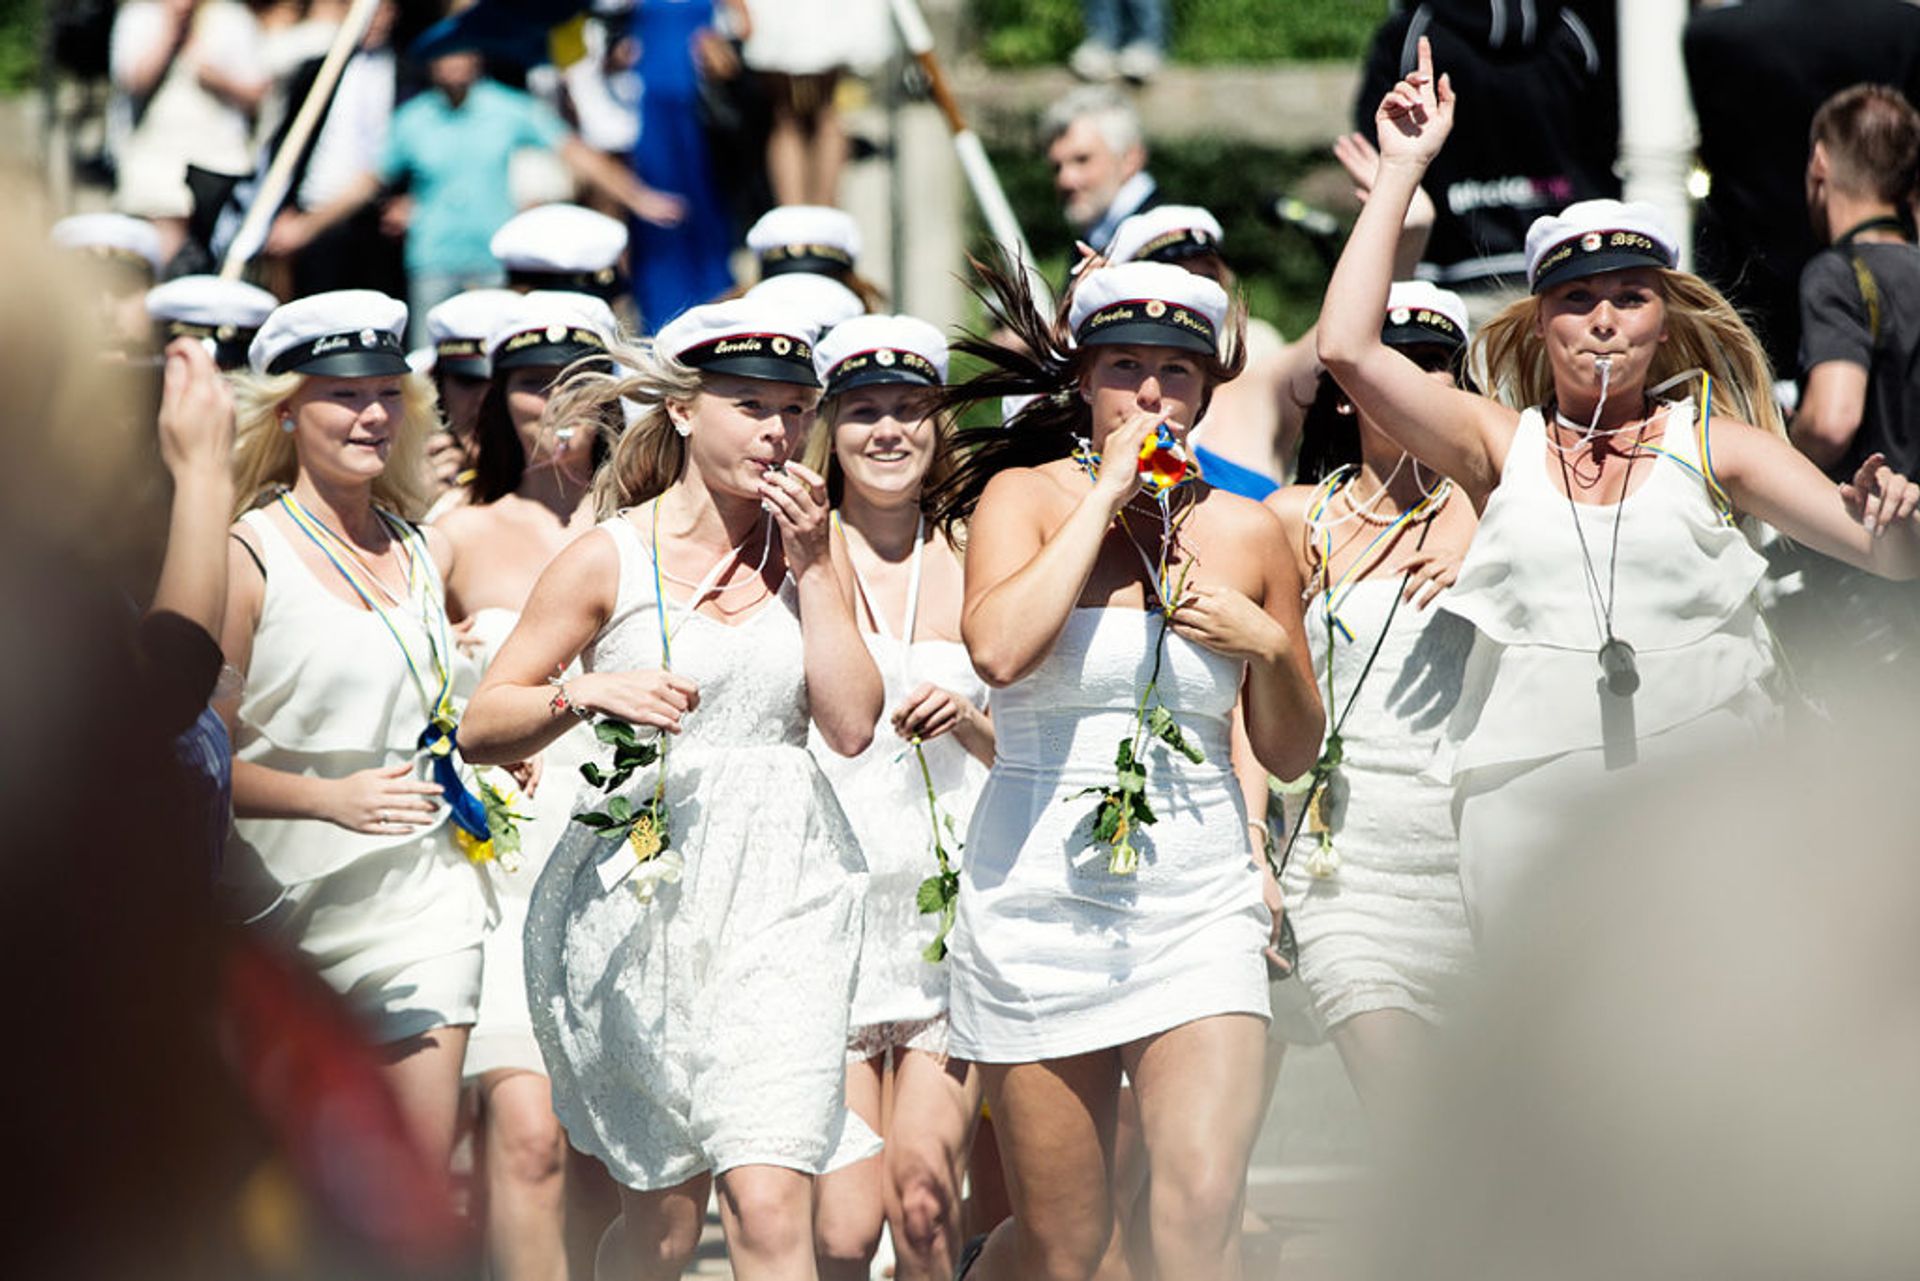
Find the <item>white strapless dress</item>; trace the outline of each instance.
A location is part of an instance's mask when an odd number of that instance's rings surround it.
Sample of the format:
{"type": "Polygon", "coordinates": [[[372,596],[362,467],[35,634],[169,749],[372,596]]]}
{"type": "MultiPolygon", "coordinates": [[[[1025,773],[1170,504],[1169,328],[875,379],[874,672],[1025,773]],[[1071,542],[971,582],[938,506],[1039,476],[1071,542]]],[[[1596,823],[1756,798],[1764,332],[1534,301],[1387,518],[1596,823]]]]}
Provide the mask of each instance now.
{"type": "Polygon", "coordinates": [[[1151,672],[1159,615],[1116,607],[1075,609],[1047,658],[1030,676],[994,694],[997,756],[969,828],[951,959],[951,1050],[957,1058],[996,1063],[1040,1061],[1117,1046],[1208,1016],[1239,1012],[1267,1019],[1269,1006],[1263,949],[1271,924],[1245,833],[1243,804],[1229,765],[1229,726],[1244,666],[1169,634],[1159,685],[1161,699],[1206,759],[1197,766],[1156,743],[1149,748],[1148,798],[1159,820],[1135,837],[1142,856],[1137,873],[1115,876],[1089,827],[1096,800],[1075,793],[1113,782],[1115,747],[1131,730],[1136,702],[1151,672]]]}

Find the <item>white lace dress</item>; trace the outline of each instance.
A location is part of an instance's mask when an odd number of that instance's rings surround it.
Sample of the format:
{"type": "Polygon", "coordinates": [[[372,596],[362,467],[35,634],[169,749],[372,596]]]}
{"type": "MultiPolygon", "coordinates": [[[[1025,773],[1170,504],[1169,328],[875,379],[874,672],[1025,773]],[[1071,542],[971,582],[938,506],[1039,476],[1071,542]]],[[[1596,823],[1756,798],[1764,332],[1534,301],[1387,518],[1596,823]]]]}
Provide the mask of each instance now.
{"type": "MultiPolygon", "coordinates": [[[[701,702],[670,745],[666,767],[672,846],[685,860],[684,876],[643,904],[628,878],[607,885],[601,870],[626,848],[575,824],[556,847],[532,894],[526,929],[527,988],[534,1027],[553,1085],[554,1106],[575,1147],[601,1160],[620,1183],[641,1190],[668,1188],[701,1173],[761,1163],[818,1173],[878,1152],[878,1141],[844,1106],[844,1052],[866,877],[857,842],[806,744],[809,718],[796,590],[789,580],[778,595],[737,627],[682,609],[672,596],[675,670],[699,683],[701,702]]],[[[637,529],[623,516],[601,523],[620,553],[616,612],[581,657],[586,671],[659,669],[662,648],[651,556],[637,529]]],[[[622,792],[637,805],[652,797],[655,770],[637,772],[622,792]]],[[[575,807],[598,796],[583,786],[575,807]]]]}
{"type": "MultiPolygon", "coordinates": [[[[900,1046],[940,1054],[946,1050],[947,962],[929,963],[921,955],[937,931],[938,915],[920,913],[915,900],[919,884],[939,870],[933,854],[925,784],[910,747],[893,732],[884,714],[872,745],[857,758],[838,757],[815,736],[813,748],[861,842],[869,874],[862,945],[850,1022],[849,1059],[864,1060],[900,1046]]],[[[974,671],[964,645],[954,641],[920,640],[906,646],[899,637],[912,634],[917,611],[918,557],[925,553],[921,542],[902,630],[896,634],[872,606],[872,594],[861,584],[870,617],[884,630],[863,636],[883,676],[888,714],[924,681],[953,691],[979,707],[986,703],[987,687],[974,671]]],[[[986,769],[949,734],[922,745],[942,812],[953,820],[954,832],[943,837],[950,856],[957,857],[986,769]]]]}
{"type": "Polygon", "coordinates": [[[1076,608],[1044,661],[1031,674],[995,694],[996,759],[969,828],[950,963],[952,1053],[989,1064],[1046,1060],[1117,1046],[1209,1016],[1239,1012],[1268,1019],[1269,1002],[1263,950],[1271,923],[1245,834],[1243,803],[1229,764],[1229,725],[1244,666],[1170,634],[1159,684],[1161,699],[1205,757],[1198,766],[1155,742],[1148,750],[1148,797],[1159,821],[1135,834],[1141,864],[1132,875],[1108,871],[1109,851],[1090,834],[1095,799],[1076,792],[1113,783],[1116,744],[1132,730],[1135,706],[1152,667],[1159,615],[1126,608],[1076,608]]]}
{"type": "MultiPolygon", "coordinates": [[[[532,798],[520,794],[519,785],[505,769],[483,768],[479,775],[514,798],[513,810],[524,817],[519,825],[521,848],[517,869],[497,860],[484,866],[500,911],[499,923],[487,935],[478,1016],[469,1038],[463,1072],[469,1079],[497,1069],[545,1072],[528,1011],[523,960],[524,928],[530,894],[550,854],[570,824],[581,763],[594,757],[598,746],[591,730],[583,725],[569,731],[543,751],[543,773],[532,798]]],[[[519,611],[498,607],[477,610],[471,617],[472,634],[480,648],[471,657],[483,668],[489,665],[519,620],[519,611]]]]}
{"type": "MultiPolygon", "coordinates": [[[[1464,971],[1472,954],[1461,890],[1449,785],[1425,774],[1460,693],[1462,674],[1474,631],[1464,620],[1433,607],[1421,612],[1404,602],[1392,609],[1402,581],[1389,575],[1336,588],[1338,617],[1353,635],[1333,634],[1333,686],[1339,707],[1327,709],[1330,722],[1352,703],[1342,726],[1344,800],[1329,811],[1332,870],[1322,877],[1308,871],[1317,835],[1303,830],[1294,843],[1282,887],[1299,946],[1299,974],[1321,1022],[1329,1028],[1368,1010],[1400,1009],[1437,1022],[1447,989],[1464,971]],[[1378,640],[1381,646],[1364,681],[1359,679],[1378,640]]],[[[1329,642],[1325,593],[1315,594],[1304,619],[1315,671],[1325,674],[1329,642]]]]}

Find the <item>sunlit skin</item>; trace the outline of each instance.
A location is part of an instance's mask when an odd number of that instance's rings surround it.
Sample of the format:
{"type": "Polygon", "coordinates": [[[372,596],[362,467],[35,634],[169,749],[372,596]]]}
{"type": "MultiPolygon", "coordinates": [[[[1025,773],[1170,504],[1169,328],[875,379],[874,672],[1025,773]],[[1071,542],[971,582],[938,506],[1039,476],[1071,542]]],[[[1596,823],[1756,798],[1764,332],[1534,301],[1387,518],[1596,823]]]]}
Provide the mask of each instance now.
{"type": "Polygon", "coordinates": [[[1202,363],[1197,355],[1170,347],[1118,344],[1099,348],[1080,379],[1080,393],[1090,407],[1092,448],[1100,453],[1108,436],[1138,415],[1155,415],[1165,420],[1176,438],[1183,441],[1199,414],[1207,383],[1202,363]]]}
{"type": "Polygon", "coordinates": [[[1666,341],[1666,308],[1656,269],[1634,267],[1569,281],[1541,293],[1536,332],[1544,342],[1562,412],[1582,423],[1590,421],[1601,388],[1596,357],[1611,356],[1608,399],[1601,425],[1606,426],[1633,419],[1644,411],[1640,394],[1660,344],[1666,341]]]}
{"type": "Polygon", "coordinates": [[[926,389],[910,385],[877,385],[853,389],[841,395],[835,420],[834,451],[850,485],[878,497],[916,494],[929,466],[935,443],[934,421],[927,415],[931,401],[926,389]]]}
{"type": "Polygon", "coordinates": [[[350,486],[368,484],[384,472],[392,444],[402,417],[402,378],[397,376],[376,378],[308,377],[283,406],[282,415],[293,420],[295,441],[303,473],[322,485],[350,486]]]}
{"type": "Polygon", "coordinates": [[[669,412],[676,424],[685,423],[692,429],[686,439],[688,452],[708,490],[757,501],[766,493],[768,470],[783,464],[798,450],[812,419],[820,394],[815,387],[713,373],[703,379],[703,392],[688,402],[669,402],[669,412]]]}
{"type": "Polygon", "coordinates": [[[1106,212],[1122,185],[1144,167],[1145,155],[1138,146],[1116,153],[1091,117],[1075,120],[1047,149],[1047,159],[1052,171],[1056,194],[1067,222],[1078,230],[1090,227],[1106,212]]]}
{"type": "Polygon", "coordinates": [[[449,373],[442,376],[439,382],[442,409],[448,430],[464,447],[470,445],[475,431],[479,409],[488,387],[488,378],[449,373]]]}
{"type": "Polygon", "coordinates": [[[542,421],[550,391],[563,369],[556,366],[527,366],[509,371],[505,383],[505,402],[509,419],[519,439],[529,469],[556,468],[583,481],[590,476],[596,429],[591,425],[576,425],[564,439],[542,421]]]}

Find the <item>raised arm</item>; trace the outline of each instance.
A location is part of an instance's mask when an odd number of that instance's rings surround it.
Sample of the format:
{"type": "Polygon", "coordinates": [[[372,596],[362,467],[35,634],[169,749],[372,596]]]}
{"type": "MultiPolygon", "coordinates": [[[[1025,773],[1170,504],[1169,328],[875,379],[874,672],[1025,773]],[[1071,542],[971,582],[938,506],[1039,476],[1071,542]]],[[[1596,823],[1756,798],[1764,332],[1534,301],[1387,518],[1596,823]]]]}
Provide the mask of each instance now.
{"type": "Polygon", "coordinates": [[[1714,473],[1739,510],[1757,516],[1790,537],[1822,553],[1889,579],[1920,579],[1920,518],[1915,518],[1920,486],[1892,471],[1878,453],[1866,460],[1850,481],[1836,485],[1800,452],[1774,435],[1742,422],[1713,420],[1708,427],[1714,473]]]}
{"type": "Polygon", "coordinates": [[[1112,433],[1097,479],[1060,522],[1048,529],[1046,513],[1053,507],[1054,482],[1035,471],[1015,470],[996,475],[986,486],[969,526],[961,632],[976,672],[991,686],[1004,687],[1025,676],[1042,662],[1058,638],[1092,572],[1112,519],[1140,487],[1135,462],[1142,442],[1160,419],[1143,413],[1112,433]]]}
{"type": "Polygon", "coordinates": [[[1317,329],[1318,356],[1351,399],[1411,454],[1453,479],[1480,508],[1497,480],[1517,416],[1493,402],[1468,392],[1441,389],[1410,360],[1381,341],[1380,334],[1404,220],[1427,167],[1444,142],[1452,123],[1454,98],[1449,80],[1433,76],[1430,45],[1421,39],[1417,69],[1386,95],[1377,113],[1381,157],[1374,183],[1331,279],[1317,329]]]}

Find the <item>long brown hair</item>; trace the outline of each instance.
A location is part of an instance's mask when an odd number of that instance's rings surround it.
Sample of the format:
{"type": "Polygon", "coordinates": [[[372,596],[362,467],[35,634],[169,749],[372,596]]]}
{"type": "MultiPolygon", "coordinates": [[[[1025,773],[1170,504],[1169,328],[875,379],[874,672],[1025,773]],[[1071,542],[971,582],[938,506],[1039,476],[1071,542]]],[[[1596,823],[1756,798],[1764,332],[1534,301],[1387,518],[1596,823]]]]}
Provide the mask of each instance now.
{"type": "Polygon", "coordinates": [[[603,519],[658,496],[682,474],[687,456],[685,441],[671,422],[667,402],[689,403],[703,390],[699,372],[653,348],[650,342],[618,343],[607,352],[613,363],[611,371],[593,367],[568,377],[548,401],[545,418],[552,423],[587,420],[608,421],[610,414],[628,415],[623,401],[637,407],[606,461],[595,474],[592,490],[597,515],[603,519]]]}
{"type": "MultiPolygon", "coordinates": [[[[955,461],[951,473],[926,491],[929,512],[950,536],[969,518],[988,482],[999,472],[1014,467],[1033,467],[1070,455],[1077,439],[1091,433],[1090,408],[1077,393],[1080,376],[1090,356],[1089,349],[1074,345],[1067,319],[1071,291],[1051,316],[1042,313],[1023,269],[1003,255],[990,262],[969,259],[978,281],[974,289],[988,316],[987,330],[1004,329],[1018,345],[1008,345],[971,331],[952,344],[952,350],[985,366],[978,373],[940,392],[941,413],[953,422],[972,405],[1012,397],[1033,398],[1007,422],[953,431],[955,461]]],[[[1219,354],[1204,360],[1205,387],[1195,420],[1204,417],[1214,388],[1238,375],[1244,366],[1246,313],[1243,299],[1234,294],[1221,336],[1219,354]]]]}
{"type": "MultiPolygon", "coordinates": [[[[1712,415],[1745,421],[1785,439],[1786,431],[1772,393],[1773,373],[1759,340],[1731,303],[1710,284],[1691,273],[1663,269],[1657,273],[1666,308],[1667,341],[1658,347],[1646,378],[1650,387],[1694,368],[1712,375],[1712,415]]],[[[1517,300],[1479,328],[1472,341],[1468,359],[1469,374],[1484,393],[1515,410],[1544,405],[1554,396],[1555,387],[1546,348],[1535,333],[1540,303],[1537,295],[1517,300]]]]}

